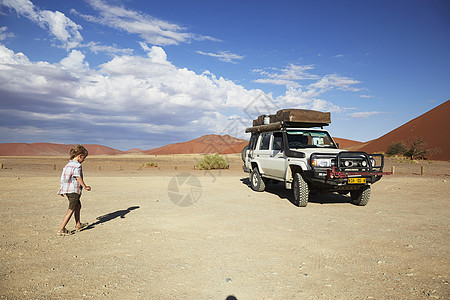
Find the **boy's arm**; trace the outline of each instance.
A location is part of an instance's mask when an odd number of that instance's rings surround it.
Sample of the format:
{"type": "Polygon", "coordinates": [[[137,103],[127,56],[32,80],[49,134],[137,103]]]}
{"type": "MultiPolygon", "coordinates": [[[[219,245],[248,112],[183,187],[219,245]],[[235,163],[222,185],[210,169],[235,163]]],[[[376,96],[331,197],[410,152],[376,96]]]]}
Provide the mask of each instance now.
{"type": "Polygon", "coordinates": [[[91,187],[86,185],[81,177],[76,177],[78,182],[82,187],[88,191],[92,190],[91,189],[91,187]]]}

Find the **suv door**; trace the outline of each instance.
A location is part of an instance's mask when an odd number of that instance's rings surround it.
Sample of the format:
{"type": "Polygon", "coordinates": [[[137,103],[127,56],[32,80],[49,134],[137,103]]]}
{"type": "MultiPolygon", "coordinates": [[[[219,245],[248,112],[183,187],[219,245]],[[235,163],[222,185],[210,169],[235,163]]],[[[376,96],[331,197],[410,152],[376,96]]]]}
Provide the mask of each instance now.
{"type": "Polygon", "coordinates": [[[283,150],[284,149],[283,144],[283,137],[281,132],[275,132],[273,134],[268,162],[266,169],[268,175],[282,179],[284,179],[286,167],[286,158],[285,154],[283,150]]]}
{"type": "Polygon", "coordinates": [[[267,132],[265,133],[260,134],[259,144],[257,150],[254,151],[254,158],[258,163],[259,161],[260,170],[261,174],[267,174],[267,168],[269,163],[271,152],[270,147],[272,135],[272,134],[267,132]]]}
{"type": "Polygon", "coordinates": [[[254,159],[254,152],[256,149],[258,142],[259,134],[252,134],[252,135],[250,139],[248,147],[245,154],[245,166],[250,173],[251,170],[251,160],[254,159]]]}

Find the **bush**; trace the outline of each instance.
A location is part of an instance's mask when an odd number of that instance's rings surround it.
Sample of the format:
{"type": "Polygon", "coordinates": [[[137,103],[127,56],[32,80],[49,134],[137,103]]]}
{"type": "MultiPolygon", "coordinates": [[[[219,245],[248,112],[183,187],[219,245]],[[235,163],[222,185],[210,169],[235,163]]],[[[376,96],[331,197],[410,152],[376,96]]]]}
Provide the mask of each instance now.
{"type": "Polygon", "coordinates": [[[158,164],[153,162],[149,162],[145,163],[142,163],[140,167],[140,168],[153,167],[158,167],[158,164]]]}
{"type": "Polygon", "coordinates": [[[429,150],[425,148],[426,146],[426,142],[424,139],[420,138],[416,138],[409,144],[409,148],[407,150],[404,155],[408,157],[412,160],[416,158],[417,159],[426,159],[426,155],[428,151],[429,150]]]}
{"type": "Polygon", "coordinates": [[[195,167],[197,169],[203,170],[220,169],[227,169],[230,167],[229,166],[225,159],[217,154],[213,154],[215,155],[205,155],[202,161],[198,163],[195,167]]]}
{"type": "Polygon", "coordinates": [[[396,142],[398,143],[394,143],[390,144],[387,148],[386,155],[389,156],[404,155],[405,151],[406,153],[406,148],[404,144],[400,142],[396,142]]]}

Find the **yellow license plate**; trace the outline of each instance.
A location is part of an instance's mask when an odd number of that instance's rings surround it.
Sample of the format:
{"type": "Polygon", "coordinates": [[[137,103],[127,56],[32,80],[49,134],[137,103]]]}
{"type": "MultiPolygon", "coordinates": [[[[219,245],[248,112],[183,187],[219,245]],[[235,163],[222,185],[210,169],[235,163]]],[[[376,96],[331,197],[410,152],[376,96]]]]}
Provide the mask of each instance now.
{"type": "Polygon", "coordinates": [[[366,178],[348,178],[348,183],[351,184],[365,184],[366,182],[366,178]]]}

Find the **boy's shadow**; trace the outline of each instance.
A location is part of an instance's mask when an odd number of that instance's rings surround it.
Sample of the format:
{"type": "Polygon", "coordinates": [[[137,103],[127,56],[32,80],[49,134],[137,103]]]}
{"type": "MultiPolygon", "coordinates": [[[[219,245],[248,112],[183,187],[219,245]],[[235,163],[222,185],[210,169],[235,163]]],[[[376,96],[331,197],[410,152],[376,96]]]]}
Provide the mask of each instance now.
{"type": "Polygon", "coordinates": [[[126,215],[133,210],[140,208],[139,206],[132,206],[125,210],[120,210],[110,213],[97,217],[97,221],[93,223],[88,225],[84,230],[87,230],[92,229],[97,225],[104,223],[119,217],[121,218],[125,218],[125,214],[126,215]]]}

